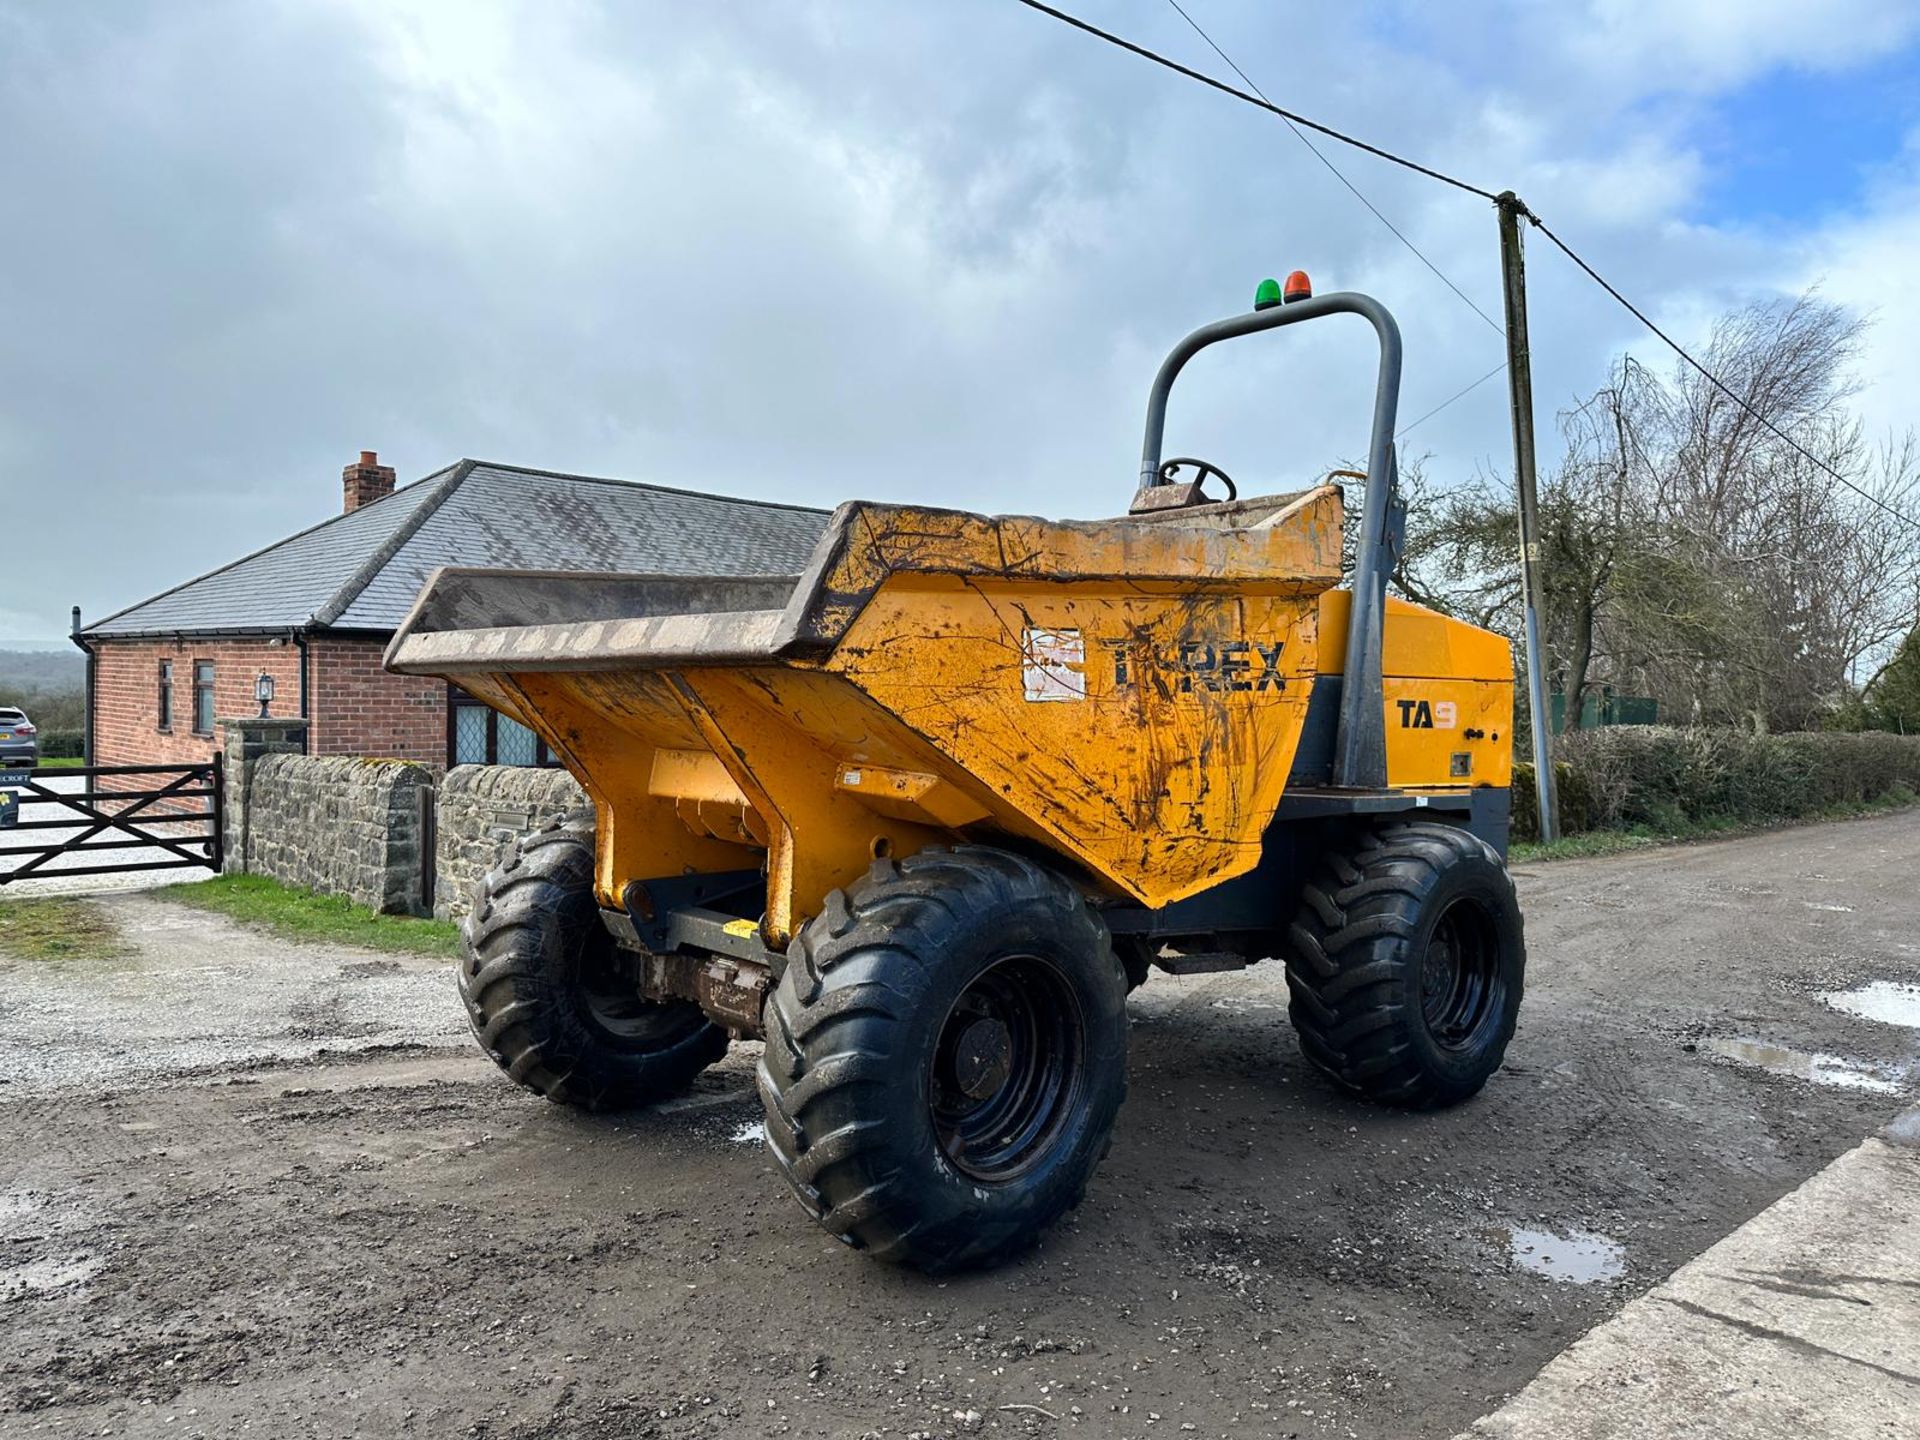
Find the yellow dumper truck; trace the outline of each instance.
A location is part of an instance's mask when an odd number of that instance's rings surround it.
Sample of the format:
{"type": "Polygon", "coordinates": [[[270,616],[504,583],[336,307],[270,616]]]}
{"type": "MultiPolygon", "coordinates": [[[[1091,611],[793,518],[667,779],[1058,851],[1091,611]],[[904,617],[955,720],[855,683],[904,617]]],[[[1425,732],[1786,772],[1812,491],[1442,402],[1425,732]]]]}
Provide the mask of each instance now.
{"type": "Polygon", "coordinates": [[[1283,958],[1302,1049],[1339,1085],[1396,1106],[1437,1107],[1473,1095],[1501,1062],[1521,996],[1525,948],[1506,852],[1513,713],[1511,652],[1505,639],[1385,594],[1403,525],[1393,444],[1402,347],[1386,308],[1357,293],[1311,297],[1297,275],[1284,302],[1267,281],[1254,310],[1193,332],[1168,356],[1151,393],[1138,492],[1126,517],[1081,523],[854,501],[836,510],[803,575],[741,578],[441,570],[387,652],[390,669],[449,678],[539,733],[586,789],[593,810],[527,835],[483,884],[465,928],[459,986],[479,1041],[514,1080],[557,1101],[592,1107],[641,1105],[682,1088],[738,1038],[765,1041],[758,1072],[769,1149],[802,1205],[832,1234],[877,1256],[934,1270],[992,1262],[1026,1243],[1080,1198],[1108,1144],[1126,1084],[1126,993],[1156,969],[1184,975],[1283,958]],[[1247,499],[1213,465],[1161,456],[1167,396],[1186,360],[1213,343],[1336,314],[1370,321],[1381,347],[1364,501],[1343,589],[1343,496],[1335,484],[1247,499]]]}

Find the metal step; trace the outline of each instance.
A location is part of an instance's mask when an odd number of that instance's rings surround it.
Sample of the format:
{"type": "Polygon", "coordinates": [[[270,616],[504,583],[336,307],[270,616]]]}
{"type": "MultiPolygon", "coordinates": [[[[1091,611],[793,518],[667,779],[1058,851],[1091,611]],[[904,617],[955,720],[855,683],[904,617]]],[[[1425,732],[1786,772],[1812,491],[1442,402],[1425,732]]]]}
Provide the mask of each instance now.
{"type": "Polygon", "coordinates": [[[1156,957],[1153,964],[1167,973],[1178,975],[1207,974],[1245,969],[1252,963],[1246,956],[1227,952],[1197,952],[1185,954],[1166,954],[1156,957]]]}

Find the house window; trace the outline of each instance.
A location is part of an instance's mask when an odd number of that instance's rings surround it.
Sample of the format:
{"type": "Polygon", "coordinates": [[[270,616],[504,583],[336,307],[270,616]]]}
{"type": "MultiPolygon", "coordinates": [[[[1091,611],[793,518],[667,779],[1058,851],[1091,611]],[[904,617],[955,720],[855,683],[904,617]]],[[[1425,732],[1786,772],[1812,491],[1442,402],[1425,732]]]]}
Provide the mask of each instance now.
{"type": "Polygon", "coordinates": [[[193,664],[193,731],[196,735],[212,736],[214,727],[214,663],[209,660],[195,660],[193,664]]]}
{"type": "Polygon", "coordinates": [[[168,733],[172,728],[173,682],[172,660],[161,660],[158,665],[157,698],[157,730],[168,733]]]}
{"type": "Polygon", "coordinates": [[[530,767],[554,767],[559,763],[536,733],[459,689],[451,689],[449,712],[449,764],[488,764],[530,767]]]}

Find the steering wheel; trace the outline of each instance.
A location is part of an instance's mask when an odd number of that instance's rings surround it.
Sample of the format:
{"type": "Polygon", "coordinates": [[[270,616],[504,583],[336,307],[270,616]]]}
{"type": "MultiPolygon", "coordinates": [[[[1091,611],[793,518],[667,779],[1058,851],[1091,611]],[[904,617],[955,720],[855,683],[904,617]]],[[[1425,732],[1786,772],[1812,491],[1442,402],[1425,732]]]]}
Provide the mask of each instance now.
{"type": "Polygon", "coordinates": [[[1198,487],[1203,486],[1208,475],[1216,476],[1226,487],[1228,501],[1237,500],[1237,487],[1232,479],[1223,471],[1213,464],[1193,457],[1178,457],[1165,461],[1160,467],[1158,473],[1162,484],[1180,483],[1174,473],[1182,466],[1192,467],[1196,473],[1193,483],[1198,487]]]}

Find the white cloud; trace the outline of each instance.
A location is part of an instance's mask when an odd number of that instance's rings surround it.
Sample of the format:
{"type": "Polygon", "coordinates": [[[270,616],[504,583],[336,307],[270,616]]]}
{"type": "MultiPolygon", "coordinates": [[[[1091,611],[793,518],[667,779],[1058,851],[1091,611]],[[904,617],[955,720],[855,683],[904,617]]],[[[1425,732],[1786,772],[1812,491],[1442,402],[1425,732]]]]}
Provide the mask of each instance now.
{"type": "Polygon", "coordinates": [[[1902,162],[1888,170],[1863,212],[1838,219],[1801,241],[1791,265],[1779,278],[1784,289],[1818,284],[1826,296],[1873,318],[1864,372],[1868,387],[1856,402],[1871,435],[1901,434],[1916,424],[1915,401],[1920,395],[1920,224],[1920,130],[1910,136],[1902,162]]]}
{"type": "Polygon", "coordinates": [[[1591,0],[1583,9],[1570,6],[1551,7],[1569,52],[1597,73],[1620,78],[1641,94],[1671,87],[1699,93],[1719,89],[1751,78],[1777,65],[1829,72],[1899,48],[1920,32],[1920,10],[1906,0],[1651,0],[1591,0]]]}
{"type": "MultiPolygon", "coordinates": [[[[1112,512],[1130,491],[1146,385],[1162,353],[1188,328],[1248,304],[1257,279],[1304,265],[1321,287],[1373,290],[1398,311],[1409,347],[1403,417],[1415,418],[1498,361],[1499,341],[1277,123],[1015,7],[851,3],[742,7],[430,0],[129,7],[110,25],[83,9],[0,0],[0,129],[33,142],[0,149],[0,185],[36,223],[0,231],[0,490],[56,485],[76,502],[47,513],[44,554],[18,556],[10,577],[45,633],[61,634],[71,600],[99,614],[310,522],[336,504],[338,465],[368,446],[414,476],[464,453],[827,504],[853,494],[1066,514],[1112,512]],[[99,554],[86,575],[50,557],[99,554]]],[[[1706,176],[1682,105],[1661,101],[1662,86],[1704,91],[1778,62],[1841,66],[1903,34],[1893,9],[1844,0],[1850,38],[1818,40],[1778,2],[1750,26],[1719,5],[1408,8],[1405,33],[1333,0],[1288,11],[1213,0],[1200,17],[1275,98],[1488,184],[1514,186],[1603,269],[1691,336],[1729,302],[1825,274],[1831,295],[1880,305],[1872,366],[1910,386],[1920,299],[1897,259],[1920,214],[1910,173],[1891,176],[1869,210],[1794,234],[1728,232],[1688,218],[1706,176]]],[[[1288,485],[1361,448],[1373,364],[1365,326],[1328,323],[1204,356],[1176,394],[1170,441],[1217,459],[1248,484],[1288,485]]],[[[1622,343],[1653,357],[1635,323],[1535,239],[1529,248],[1536,374],[1543,417],[1596,378],[1622,343]]],[[[1500,314],[1494,216],[1484,203],[1334,146],[1327,153],[1491,316],[1500,314]]],[[[1444,477],[1507,462],[1506,392],[1492,381],[1415,432],[1444,477]]],[[[1220,67],[1163,4],[1129,0],[1099,18],[1194,62],[1220,67]]]]}

